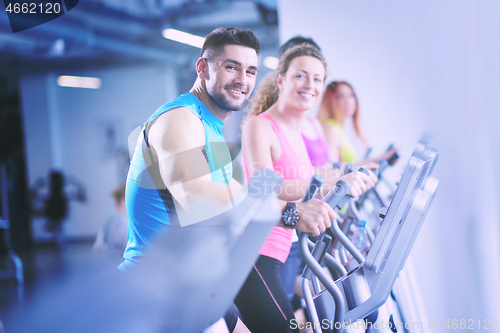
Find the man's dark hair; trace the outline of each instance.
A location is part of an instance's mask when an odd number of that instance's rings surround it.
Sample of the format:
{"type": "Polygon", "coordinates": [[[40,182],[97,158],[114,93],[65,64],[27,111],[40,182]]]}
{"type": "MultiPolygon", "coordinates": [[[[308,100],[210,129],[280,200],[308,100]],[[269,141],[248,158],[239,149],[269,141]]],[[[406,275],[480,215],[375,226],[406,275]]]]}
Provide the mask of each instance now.
{"type": "Polygon", "coordinates": [[[298,36],[296,36],[290,39],[279,48],[279,56],[281,57],[285,52],[286,51],[296,45],[303,44],[307,44],[311,45],[315,47],[319,50],[321,50],[321,48],[315,43],[313,39],[306,37],[298,36]]]}
{"type": "Polygon", "coordinates": [[[216,56],[223,52],[225,45],[238,45],[248,47],[254,49],[258,55],[260,51],[260,45],[259,41],[253,32],[249,30],[244,30],[236,28],[226,27],[221,27],[214,30],[206,36],[201,52],[201,57],[203,57],[211,60],[216,56]]]}

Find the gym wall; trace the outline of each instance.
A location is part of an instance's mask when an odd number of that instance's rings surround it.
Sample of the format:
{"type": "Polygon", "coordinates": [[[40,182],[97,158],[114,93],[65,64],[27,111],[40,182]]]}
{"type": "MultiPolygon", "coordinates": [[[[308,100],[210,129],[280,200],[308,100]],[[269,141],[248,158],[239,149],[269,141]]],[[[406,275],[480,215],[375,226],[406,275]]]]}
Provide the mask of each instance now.
{"type": "MultiPolygon", "coordinates": [[[[47,176],[50,169],[55,168],[63,171],[65,175],[75,177],[86,189],[88,200],[84,203],[71,201],[69,215],[64,227],[67,235],[70,239],[94,238],[99,228],[114,210],[115,202],[110,193],[125,181],[126,171],[113,150],[118,149],[128,152],[127,141],[132,130],[143,123],[157,108],[178,94],[175,70],[167,67],[147,66],[66,72],[34,77],[24,77],[20,80],[21,96],[26,139],[27,172],[28,182],[31,186],[38,178],[47,176]],[[56,84],[57,77],[62,74],[97,77],[103,81],[100,89],[84,89],[61,87],[56,84]],[[106,147],[105,131],[110,126],[115,132],[116,147],[106,147]]],[[[32,226],[34,239],[39,241],[49,238],[43,228],[44,220],[35,218],[32,226]]],[[[128,168],[128,159],[124,162],[128,168]]]]}
{"type": "Polygon", "coordinates": [[[435,173],[440,182],[436,198],[411,253],[429,319],[443,324],[448,320],[497,320],[500,307],[500,208],[500,178],[497,169],[500,164],[499,132],[500,82],[500,40],[497,35],[500,28],[497,18],[500,11],[500,3],[494,0],[477,2],[472,0],[403,2],[394,0],[376,1],[319,1],[280,0],[279,5],[280,38],[282,42],[298,34],[313,38],[323,50],[329,65],[329,80],[346,80],[354,86],[360,101],[362,126],[375,151],[382,151],[390,142],[401,148],[402,158],[396,169],[403,170],[419,137],[427,131],[431,134],[433,144],[442,151],[435,173]]]}

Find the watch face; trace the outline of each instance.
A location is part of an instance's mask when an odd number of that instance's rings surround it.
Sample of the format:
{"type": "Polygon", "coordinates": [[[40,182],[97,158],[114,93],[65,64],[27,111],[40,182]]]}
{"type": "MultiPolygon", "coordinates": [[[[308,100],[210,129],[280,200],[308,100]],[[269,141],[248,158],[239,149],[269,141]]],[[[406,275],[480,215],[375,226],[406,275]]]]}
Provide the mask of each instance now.
{"type": "Polygon", "coordinates": [[[297,222],[299,220],[299,216],[297,211],[295,207],[288,207],[283,213],[282,217],[283,223],[286,226],[294,226],[297,222]]]}

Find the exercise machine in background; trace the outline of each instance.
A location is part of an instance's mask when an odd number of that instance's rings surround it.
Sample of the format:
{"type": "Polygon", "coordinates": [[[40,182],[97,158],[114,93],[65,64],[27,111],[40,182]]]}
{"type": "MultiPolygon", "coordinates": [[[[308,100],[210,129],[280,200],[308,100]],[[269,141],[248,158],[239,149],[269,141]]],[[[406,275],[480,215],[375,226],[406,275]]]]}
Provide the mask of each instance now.
{"type": "MultiPolygon", "coordinates": [[[[308,234],[302,234],[300,238],[301,251],[307,266],[303,275],[304,296],[315,333],[324,332],[341,332],[352,330],[360,332],[425,332],[427,323],[425,311],[420,300],[411,268],[403,270],[411,249],[437,190],[438,180],[430,176],[440,153],[427,142],[420,141],[410,159],[397,188],[388,206],[380,210],[380,218],[368,215],[362,217],[370,220],[369,227],[372,240],[370,249],[363,254],[358,250],[349,238],[353,221],[361,219],[364,203],[354,203],[347,194],[349,190],[348,184],[342,181],[323,199],[333,207],[341,210],[349,200],[349,208],[344,216],[344,223],[350,223],[341,227],[336,223],[332,223],[332,231],[335,237],[334,245],[336,259],[327,252],[331,238],[327,235],[314,246],[307,240],[308,234]],[[331,268],[335,282],[327,276],[319,264],[323,261],[331,268]],[[319,289],[319,284],[315,282],[316,276],[326,289],[319,289]],[[313,294],[309,287],[309,281],[312,282],[313,294]]],[[[367,200],[368,194],[360,196],[360,200],[367,200]]],[[[384,204],[383,200],[376,199],[379,204],[384,204]]]]}

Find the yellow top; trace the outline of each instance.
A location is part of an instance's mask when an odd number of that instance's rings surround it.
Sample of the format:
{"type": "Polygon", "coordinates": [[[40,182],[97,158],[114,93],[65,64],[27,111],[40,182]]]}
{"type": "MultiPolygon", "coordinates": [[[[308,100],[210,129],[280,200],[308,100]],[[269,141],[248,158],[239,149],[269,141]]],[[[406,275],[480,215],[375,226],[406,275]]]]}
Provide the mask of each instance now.
{"type": "Polygon", "coordinates": [[[326,123],[332,125],[337,131],[340,137],[342,142],[342,146],[339,153],[341,158],[341,162],[350,163],[357,161],[358,159],[356,152],[354,148],[343,132],[341,125],[338,122],[331,118],[326,119],[326,123]]]}

